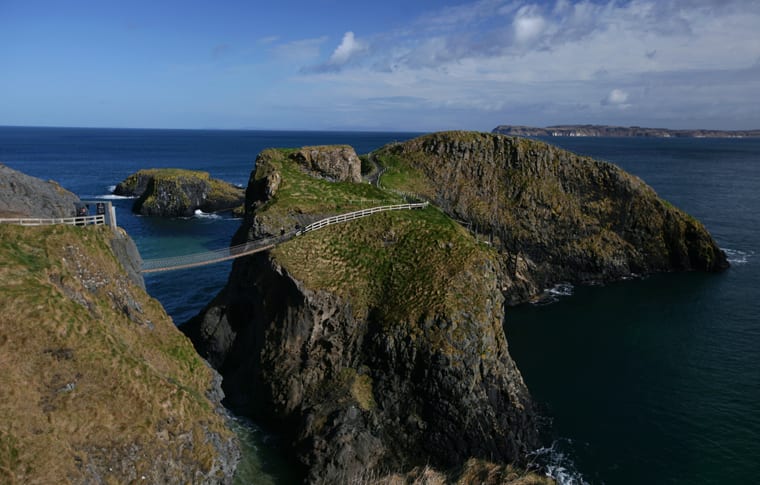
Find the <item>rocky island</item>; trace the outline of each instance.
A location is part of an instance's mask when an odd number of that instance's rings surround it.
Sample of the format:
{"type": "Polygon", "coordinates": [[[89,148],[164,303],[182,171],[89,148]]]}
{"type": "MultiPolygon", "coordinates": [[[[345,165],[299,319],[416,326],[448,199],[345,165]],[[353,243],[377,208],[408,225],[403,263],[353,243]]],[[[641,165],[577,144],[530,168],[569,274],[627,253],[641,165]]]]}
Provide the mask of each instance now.
{"type": "MultiPolygon", "coordinates": [[[[222,374],[229,405],[283,435],[311,483],[345,483],[411,473],[427,465],[451,473],[488,460],[524,466],[527,453],[540,444],[539,422],[528,390],[509,353],[503,326],[506,305],[529,300],[558,280],[585,283],[611,281],[637,273],[679,270],[721,271],[727,264],[725,256],[700,223],[658,197],[648,185],[612,165],[575,155],[539,142],[484,133],[450,132],[433,134],[384,147],[366,157],[382,175],[377,185],[354,182],[353,155],[344,147],[264,150],[258,157],[246,191],[245,218],[232,244],[278,234],[328,215],[398,202],[410,197],[435,204],[421,211],[389,212],[301,235],[269,251],[235,261],[227,285],[199,315],[182,327],[205,358],[222,374]],[[304,151],[331,167],[329,176],[305,160],[304,151]]],[[[538,483],[544,478],[525,474],[523,483],[538,483]]]]}
{"type": "Polygon", "coordinates": [[[494,133],[512,136],[543,137],[562,137],[566,136],[575,137],[646,137],[669,138],[756,138],[760,137],[760,130],[738,130],[734,131],[699,129],[685,129],[679,130],[660,128],[650,128],[634,126],[630,127],[624,127],[601,125],[557,125],[544,128],[513,125],[499,125],[491,131],[494,133]]]}
{"type": "MultiPolygon", "coordinates": [[[[227,426],[218,376],[195,352],[190,341],[180,333],[159,303],[145,293],[140,276],[135,272],[137,251],[128,235],[106,226],[55,226],[26,227],[0,223],[0,445],[0,483],[231,483],[239,455],[237,440],[227,426]]],[[[79,198],[64,189],[2,167],[0,187],[13,186],[13,200],[3,200],[3,213],[21,217],[50,217],[51,213],[65,217],[79,198]]]]}
{"type": "Polygon", "coordinates": [[[204,212],[239,211],[244,200],[244,189],[210,176],[208,172],[180,169],[164,168],[162,169],[143,169],[129,176],[115,187],[114,195],[138,197],[133,206],[133,211],[143,215],[173,217],[190,217],[197,209],[204,212]]]}

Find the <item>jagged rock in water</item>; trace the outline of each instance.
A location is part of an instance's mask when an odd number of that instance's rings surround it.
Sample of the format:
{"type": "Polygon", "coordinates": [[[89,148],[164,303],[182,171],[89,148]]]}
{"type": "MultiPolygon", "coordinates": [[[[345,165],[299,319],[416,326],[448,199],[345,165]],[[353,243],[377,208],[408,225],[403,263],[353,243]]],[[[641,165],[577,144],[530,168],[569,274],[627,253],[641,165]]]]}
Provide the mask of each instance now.
{"type": "MultiPolygon", "coordinates": [[[[536,419],[527,389],[508,352],[502,325],[504,304],[491,251],[434,208],[419,211],[385,213],[300,236],[269,252],[236,261],[226,287],[198,317],[182,326],[208,361],[223,374],[225,392],[234,408],[274,427],[288,438],[312,483],[347,483],[369,472],[406,471],[429,463],[445,469],[461,465],[471,457],[518,463],[539,443],[536,419]]],[[[298,171],[288,153],[269,150],[260,156],[248,187],[247,216],[237,236],[245,239],[255,225],[263,233],[275,232],[289,218],[325,212],[327,201],[353,198],[356,190],[384,205],[390,195],[368,184],[331,184],[298,171]],[[275,171],[284,177],[276,197],[270,200],[264,192],[275,171]],[[313,187],[319,187],[320,199],[304,197],[313,187]]]]}
{"type": "MultiPolygon", "coordinates": [[[[454,132],[434,134],[386,146],[371,155],[385,168],[382,184],[389,192],[368,184],[332,183],[303,170],[294,150],[266,150],[260,154],[248,184],[245,220],[233,240],[238,243],[279,232],[327,215],[363,207],[401,202],[398,193],[413,194],[435,203],[441,209],[386,213],[304,234],[266,253],[235,261],[227,285],[202,313],[183,326],[201,354],[222,372],[228,399],[238,410],[274,427],[288,439],[312,482],[349,482],[371,474],[404,473],[426,463],[445,469],[460,467],[471,457],[518,464],[539,443],[536,418],[529,393],[509,353],[503,329],[504,304],[529,300],[547,286],[559,281],[588,282],[616,280],[632,273],[691,269],[717,271],[726,267],[725,256],[700,223],[657,197],[645,183],[612,165],[576,155],[539,142],[488,134],[454,132]]],[[[343,157],[335,156],[334,163],[345,164],[343,157]]]]}
{"type": "Polygon", "coordinates": [[[608,163],[577,155],[539,141],[474,132],[448,132],[433,134],[384,147],[373,154],[379,161],[389,165],[388,174],[405,174],[391,179],[403,181],[392,188],[417,193],[430,200],[498,248],[502,256],[504,290],[509,303],[525,302],[545,288],[562,281],[585,283],[612,281],[635,274],[677,270],[720,271],[728,266],[725,256],[701,223],[658,197],[654,190],[639,179],[608,163]]]}
{"type": "Polygon", "coordinates": [[[16,218],[21,217],[52,218],[76,216],[76,209],[80,199],[74,194],[63,188],[54,181],[44,181],[17,171],[0,163],[0,217],[16,218]]]}
{"type": "Polygon", "coordinates": [[[197,209],[206,212],[214,212],[239,209],[245,198],[243,189],[234,185],[211,177],[208,172],[179,169],[144,169],[133,174],[117,185],[114,191],[115,195],[138,197],[133,206],[133,211],[145,215],[172,217],[190,217],[197,209]]]}

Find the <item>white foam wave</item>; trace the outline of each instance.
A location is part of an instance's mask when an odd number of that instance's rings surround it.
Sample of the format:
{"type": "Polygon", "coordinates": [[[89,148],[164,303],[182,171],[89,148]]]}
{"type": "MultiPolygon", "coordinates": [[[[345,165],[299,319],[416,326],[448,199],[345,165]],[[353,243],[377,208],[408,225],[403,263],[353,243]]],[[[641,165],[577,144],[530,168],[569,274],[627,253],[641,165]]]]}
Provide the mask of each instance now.
{"type": "Polygon", "coordinates": [[[589,485],[582,475],[577,469],[573,460],[568,453],[562,450],[567,445],[572,446],[572,441],[568,439],[555,441],[550,447],[544,447],[534,451],[531,454],[539,465],[543,466],[546,471],[546,475],[554,479],[560,485],[589,485]]]}
{"type": "Polygon", "coordinates": [[[573,293],[574,287],[571,283],[564,282],[556,284],[553,288],[546,290],[549,294],[557,296],[571,296],[573,293]]]}
{"type": "Polygon", "coordinates": [[[115,191],[116,187],[116,185],[109,185],[108,187],[107,185],[107,190],[109,193],[113,193],[115,191]]]}
{"type": "Polygon", "coordinates": [[[534,304],[539,305],[543,305],[557,302],[562,297],[572,296],[575,287],[570,283],[566,282],[561,282],[550,288],[546,289],[531,302],[534,304]]]}
{"type": "Polygon", "coordinates": [[[206,213],[199,209],[194,210],[194,217],[198,218],[215,219],[221,219],[221,216],[217,214],[211,213],[206,213]]]}
{"type": "Polygon", "coordinates": [[[97,195],[92,198],[100,199],[113,200],[132,199],[136,199],[138,197],[134,196],[123,196],[112,194],[105,194],[101,195],[97,195]]]}
{"type": "Polygon", "coordinates": [[[726,248],[721,248],[726,254],[728,262],[733,265],[738,265],[745,264],[755,255],[754,251],[745,252],[745,251],[738,250],[726,248]]]}

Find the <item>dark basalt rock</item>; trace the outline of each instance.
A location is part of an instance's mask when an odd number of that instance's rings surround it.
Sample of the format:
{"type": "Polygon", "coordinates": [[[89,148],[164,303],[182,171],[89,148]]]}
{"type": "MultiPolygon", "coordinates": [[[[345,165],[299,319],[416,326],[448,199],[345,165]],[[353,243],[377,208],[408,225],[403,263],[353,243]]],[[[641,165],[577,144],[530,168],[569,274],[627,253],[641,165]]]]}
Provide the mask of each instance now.
{"type": "Polygon", "coordinates": [[[378,309],[356,316],[350,303],[328,292],[309,290],[266,254],[236,263],[227,286],[200,316],[181,326],[207,360],[223,374],[227,402],[236,410],[275,427],[287,437],[307,471],[309,483],[345,483],[369,471],[401,471],[428,464],[447,469],[459,465],[472,456],[504,462],[521,462],[527,452],[539,445],[537,424],[528,392],[508,352],[502,327],[503,300],[493,277],[489,286],[478,274],[495,270],[486,266],[470,273],[471,284],[482,286],[490,295],[484,318],[474,321],[465,311],[455,315],[436,315],[417,322],[385,322],[377,316],[378,309]]]}
{"type": "MultiPolygon", "coordinates": [[[[527,389],[509,353],[503,328],[504,304],[527,300],[555,281],[595,282],[613,280],[634,273],[693,269],[716,271],[726,267],[726,258],[700,223],[662,200],[640,180],[611,165],[575,155],[538,142],[477,133],[441,133],[387,146],[372,154],[409,186],[392,187],[432,201],[452,218],[464,223],[482,242],[438,212],[423,213],[418,217],[376,217],[363,225],[357,222],[298,237],[273,251],[235,260],[227,285],[199,315],[181,327],[206,359],[223,375],[226,398],[235,409],[277,429],[287,440],[306,470],[307,481],[318,483],[350,483],[363,477],[405,472],[428,464],[447,470],[460,467],[471,457],[518,464],[539,444],[536,415],[527,389]],[[377,291],[352,291],[356,288],[381,288],[377,291]],[[367,282],[367,273],[381,278],[367,282]]],[[[259,161],[247,189],[246,216],[234,239],[237,244],[261,234],[276,234],[283,221],[313,215],[307,203],[284,193],[285,178],[300,161],[288,151],[268,151],[259,161]]]]}
{"type": "Polygon", "coordinates": [[[214,212],[240,209],[245,199],[244,190],[226,182],[211,178],[207,172],[178,169],[145,169],[133,174],[117,185],[114,191],[115,195],[138,197],[133,206],[133,211],[142,215],[172,217],[190,217],[198,209],[204,212],[214,212]]]}
{"type": "Polygon", "coordinates": [[[427,135],[407,142],[390,145],[376,152],[377,158],[392,156],[405,161],[407,168],[423,175],[421,194],[495,246],[501,254],[503,266],[502,281],[506,299],[513,304],[528,301],[546,288],[563,281],[584,284],[615,281],[632,275],[668,271],[720,271],[728,267],[726,257],[700,222],[658,197],[654,190],[638,178],[611,164],[578,155],[538,141],[483,133],[450,132],[427,135]]]}

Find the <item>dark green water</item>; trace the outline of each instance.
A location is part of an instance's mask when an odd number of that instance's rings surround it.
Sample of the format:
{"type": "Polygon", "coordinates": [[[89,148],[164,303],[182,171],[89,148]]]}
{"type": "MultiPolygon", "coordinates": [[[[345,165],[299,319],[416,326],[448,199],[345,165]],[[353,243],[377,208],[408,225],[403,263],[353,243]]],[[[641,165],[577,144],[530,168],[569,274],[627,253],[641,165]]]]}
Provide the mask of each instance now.
{"type": "Polygon", "coordinates": [[[615,484],[672,483],[697,484],[756,483],[760,474],[760,279],[755,255],[760,238],[760,140],[551,139],[574,150],[612,161],[649,182],[661,195],[702,220],[728,254],[733,266],[723,274],[667,274],[600,287],[573,288],[572,295],[559,297],[555,303],[542,306],[526,305],[509,310],[506,329],[510,350],[536,400],[546,407],[546,412],[552,419],[553,449],[539,459],[553,464],[564,483],[602,483],[615,484]]]}

